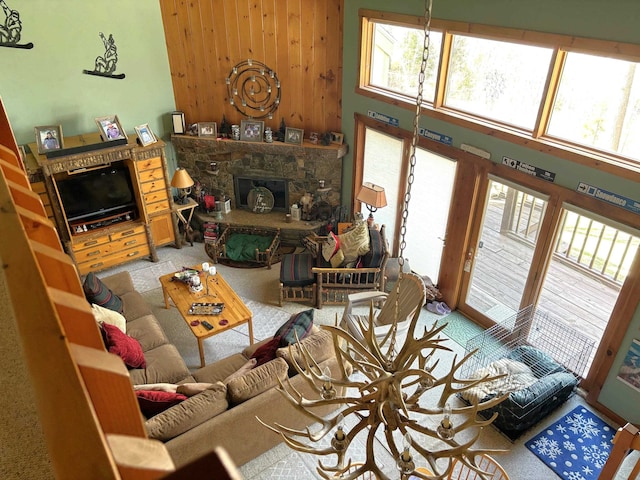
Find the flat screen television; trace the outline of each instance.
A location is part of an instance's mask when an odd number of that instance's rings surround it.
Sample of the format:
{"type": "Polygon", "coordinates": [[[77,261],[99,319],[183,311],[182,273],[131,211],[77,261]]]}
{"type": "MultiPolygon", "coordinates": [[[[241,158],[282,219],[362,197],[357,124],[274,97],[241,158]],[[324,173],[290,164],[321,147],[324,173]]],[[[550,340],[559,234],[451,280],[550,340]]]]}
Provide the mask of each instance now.
{"type": "Polygon", "coordinates": [[[129,169],[123,164],[96,170],[73,174],[56,180],[57,187],[62,205],[69,223],[92,222],[134,210],[137,217],[137,207],[129,169]]]}

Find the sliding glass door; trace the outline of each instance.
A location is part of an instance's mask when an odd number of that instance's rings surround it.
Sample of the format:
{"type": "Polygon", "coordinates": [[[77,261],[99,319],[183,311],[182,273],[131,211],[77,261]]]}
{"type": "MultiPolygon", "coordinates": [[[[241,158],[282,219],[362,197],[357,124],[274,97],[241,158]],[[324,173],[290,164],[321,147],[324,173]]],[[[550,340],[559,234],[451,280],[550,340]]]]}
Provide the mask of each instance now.
{"type": "Polygon", "coordinates": [[[468,249],[464,269],[467,274],[464,305],[498,323],[516,313],[523,305],[525,290],[538,240],[539,232],[547,206],[547,197],[497,179],[489,179],[487,196],[476,243],[468,249]]]}

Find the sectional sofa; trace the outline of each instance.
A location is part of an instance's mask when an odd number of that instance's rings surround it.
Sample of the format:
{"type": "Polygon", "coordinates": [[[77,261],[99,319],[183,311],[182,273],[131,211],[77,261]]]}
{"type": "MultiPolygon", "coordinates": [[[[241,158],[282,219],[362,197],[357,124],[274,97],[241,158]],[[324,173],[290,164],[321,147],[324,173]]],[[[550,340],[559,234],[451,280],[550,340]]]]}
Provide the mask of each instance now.
{"type": "MultiPolygon", "coordinates": [[[[138,341],[144,354],[144,368],[130,368],[129,373],[133,388],[137,390],[159,384],[180,385],[179,391],[187,392],[187,398],[155,415],[143,420],[149,437],[163,441],[177,467],[184,465],[219,446],[225,447],[237,467],[270,449],[283,439],[259,423],[257,417],[270,426],[277,423],[294,428],[301,428],[314,422],[290,405],[276,388],[279,379],[284,382],[288,377],[292,387],[308,398],[318,398],[318,393],[293,369],[288,348],[279,348],[272,360],[253,368],[248,363],[255,350],[269,342],[269,338],[240,352],[194,371],[189,370],[175,346],[171,344],[143,297],[135,290],[128,272],[122,272],[102,279],[102,283],[122,301],[123,314],[126,320],[126,335],[138,341]]],[[[314,326],[302,341],[322,369],[328,366],[333,378],[342,378],[342,369],[337,362],[330,333],[314,326]]],[[[330,406],[314,412],[326,416],[334,407],[330,406]]]]}

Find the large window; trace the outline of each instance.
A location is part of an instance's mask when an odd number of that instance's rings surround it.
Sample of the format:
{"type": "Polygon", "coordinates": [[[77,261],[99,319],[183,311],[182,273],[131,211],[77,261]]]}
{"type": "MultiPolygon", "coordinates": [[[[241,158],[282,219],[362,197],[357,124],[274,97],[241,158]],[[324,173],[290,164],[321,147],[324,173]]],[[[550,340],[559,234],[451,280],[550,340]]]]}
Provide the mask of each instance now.
{"type": "MultiPolygon", "coordinates": [[[[371,85],[397,93],[415,98],[417,94],[418,84],[418,76],[421,64],[424,42],[424,30],[380,23],[375,23],[373,27],[374,45],[371,58],[371,72],[370,81],[371,85]]],[[[432,31],[430,35],[428,64],[426,72],[423,97],[425,101],[433,103],[434,99],[437,74],[437,67],[440,54],[442,36],[441,32],[432,31]]]]}
{"type": "MultiPolygon", "coordinates": [[[[441,118],[455,116],[455,123],[571,160],[601,168],[603,158],[608,164],[629,171],[640,165],[640,136],[634,134],[640,127],[640,45],[581,39],[550,34],[433,19],[431,25],[429,60],[425,74],[424,113],[441,118]],[[580,43],[580,53],[572,51],[568,46],[580,43]]],[[[421,18],[380,12],[380,18],[372,18],[377,12],[367,11],[363,19],[362,55],[359,93],[408,108],[414,108],[424,37],[421,18]]]]}
{"type": "Polygon", "coordinates": [[[629,157],[640,159],[640,138],[637,134],[640,124],[640,70],[637,63],[616,59],[576,53],[568,53],[563,69],[562,75],[547,131],[549,135],[608,151],[619,153],[629,157]]]}
{"type": "Polygon", "coordinates": [[[552,49],[496,41],[459,35],[454,35],[451,52],[449,72],[444,106],[464,111],[481,117],[488,118],[530,130],[534,128],[539,108],[543,95],[545,81],[552,55],[552,49]]]}

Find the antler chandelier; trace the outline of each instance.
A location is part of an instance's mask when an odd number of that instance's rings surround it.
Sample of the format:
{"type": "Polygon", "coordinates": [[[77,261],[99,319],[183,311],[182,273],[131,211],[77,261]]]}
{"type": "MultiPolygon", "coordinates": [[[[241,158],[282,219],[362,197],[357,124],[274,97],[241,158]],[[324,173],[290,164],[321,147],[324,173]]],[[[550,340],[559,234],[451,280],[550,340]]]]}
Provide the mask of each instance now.
{"type": "Polygon", "coordinates": [[[337,461],[333,466],[318,462],[318,473],[325,479],[340,478],[344,480],[355,479],[368,472],[383,480],[391,479],[375,460],[374,441],[379,430],[396,462],[402,479],[410,474],[422,479],[443,479],[450,471],[455,458],[474,470],[482,472],[476,465],[476,455],[502,452],[497,450],[472,448],[484,427],[494,421],[496,414],[488,420],[481,420],[477,412],[493,407],[507,397],[497,397],[480,405],[451,407],[449,400],[454,395],[501,377],[486,377],[479,379],[458,378],[458,372],[474,352],[459,360],[455,356],[447,373],[439,376],[434,373],[439,361],[434,361],[436,352],[451,352],[439,335],[444,326],[427,328],[419,339],[414,337],[420,312],[414,314],[404,344],[397,350],[391,347],[396,333],[393,328],[380,344],[374,335],[373,310],[371,306],[368,328],[361,328],[365,343],[359,342],[348,332],[337,326],[322,326],[331,332],[336,353],[342,372],[342,378],[331,378],[329,372],[323,372],[306,349],[298,343],[289,347],[295,368],[319,395],[317,399],[306,399],[289,384],[280,384],[279,390],[291,404],[317,422],[319,426],[316,431],[291,429],[279,424],[267,427],[280,434],[287,445],[298,451],[321,456],[337,455],[337,461]],[[362,431],[366,436],[366,461],[354,467],[350,458],[345,461],[350,445],[362,431]],[[327,418],[314,414],[314,409],[328,405],[340,405],[335,413],[327,418]],[[414,452],[423,458],[433,474],[417,472],[414,452]],[[316,445],[331,432],[330,446],[316,445]],[[459,424],[454,423],[454,416],[466,418],[459,424]],[[348,417],[354,424],[348,428],[345,421],[348,417]],[[455,437],[466,439],[460,443],[455,437]],[[434,391],[437,399],[433,401],[434,391]]]}

